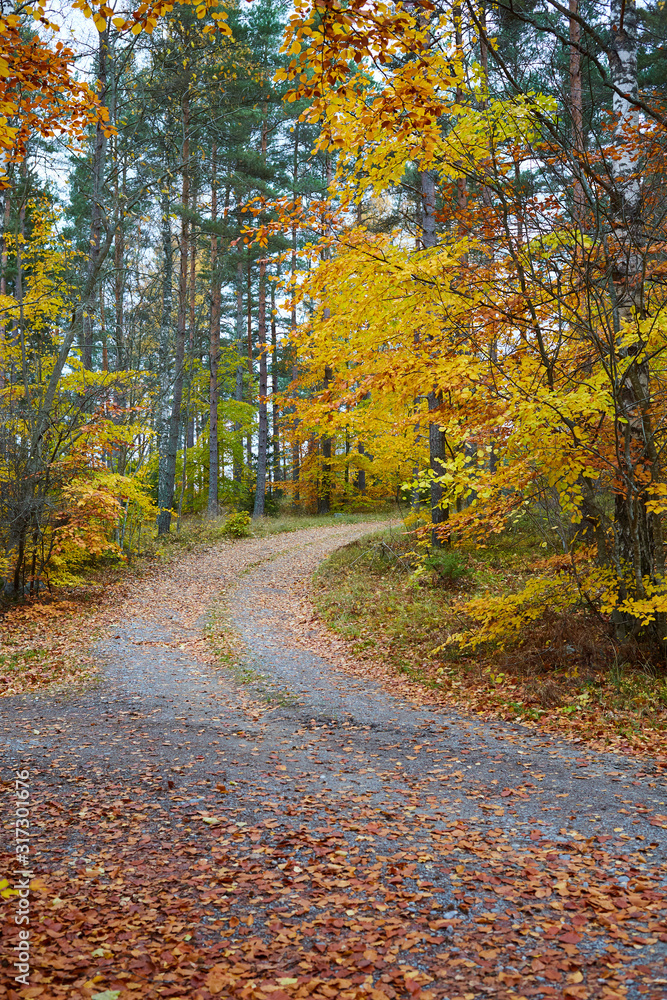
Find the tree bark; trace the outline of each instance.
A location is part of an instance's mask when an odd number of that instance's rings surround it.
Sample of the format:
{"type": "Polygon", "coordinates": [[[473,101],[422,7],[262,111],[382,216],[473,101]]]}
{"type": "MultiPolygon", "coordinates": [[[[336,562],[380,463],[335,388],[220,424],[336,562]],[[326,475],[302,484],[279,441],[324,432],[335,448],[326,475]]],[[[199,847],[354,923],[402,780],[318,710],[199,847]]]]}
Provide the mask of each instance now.
{"type": "MultiPolygon", "coordinates": [[[[618,418],[616,425],[619,461],[619,480],[616,485],[614,531],[616,569],[621,581],[620,600],[629,595],[641,599],[646,596],[646,580],[655,582],[665,575],[661,514],[650,513],[646,507],[646,469],[650,467],[653,480],[660,480],[660,470],[650,411],[650,379],[649,364],[641,340],[629,346],[617,345],[616,407],[618,418]]],[[[637,133],[639,113],[632,101],[638,94],[637,67],[637,16],[635,0],[612,0],[612,22],[610,56],[611,79],[616,88],[613,98],[615,151],[611,161],[613,184],[612,211],[613,238],[612,262],[614,331],[617,337],[627,333],[633,320],[643,314],[643,285],[644,247],[637,133]]],[[[641,622],[617,610],[613,616],[617,638],[639,630],[641,622]]],[[[658,640],[664,650],[665,616],[660,615],[655,627],[658,640]]]]}
{"type": "MultiPolygon", "coordinates": [[[[158,517],[158,535],[167,534],[170,529],[174,496],[176,468],[182,402],[187,315],[188,261],[189,237],[189,223],[185,213],[181,220],[179,281],[178,292],[178,307],[175,352],[175,369],[172,402],[164,472],[164,490],[158,517]]],[[[182,187],[181,202],[186,210],[189,205],[190,189],[189,166],[190,140],[189,134],[190,118],[190,107],[189,92],[182,99],[182,120],[183,138],[181,151],[182,173],[182,187]]]]}
{"type": "MultiPolygon", "coordinates": [[[[267,470],[268,436],[268,374],[266,308],[266,258],[262,257],[260,261],[259,279],[258,322],[259,370],[258,452],[257,459],[257,474],[253,518],[263,517],[265,506],[267,470]]],[[[266,163],[266,156],[268,132],[268,103],[264,100],[261,136],[261,147],[262,161],[266,163]]],[[[251,346],[249,342],[249,359],[251,355],[251,346]]]]}
{"type": "Polygon", "coordinates": [[[272,283],[271,296],[271,340],[272,348],[271,363],[272,385],[272,459],[274,488],[282,479],[282,474],[280,440],[279,409],[276,396],[279,391],[277,333],[277,327],[275,311],[275,283],[272,283]]]}
{"type": "Polygon", "coordinates": [[[123,181],[122,188],[118,175],[119,167],[116,155],[116,161],[114,165],[114,200],[115,204],[114,269],[113,281],[115,314],[114,319],[114,337],[116,357],[116,370],[121,371],[127,369],[127,361],[124,342],[124,267],[125,237],[123,220],[124,216],[124,209],[123,205],[125,188],[125,161],[123,165],[123,181]]]}
{"type": "MultiPolygon", "coordinates": [[[[324,435],[321,440],[321,451],[323,460],[322,465],[322,476],[321,485],[318,495],[318,513],[329,513],[331,509],[332,487],[332,438],[328,435],[324,435]]],[[[326,391],[333,380],[333,369],[329,366],[325,366],[324,375],[324,390],[326,391]]],[[[328,311],[329,310],[325,310],[325,318],[328,311]]]]}
{"type": "MultiPolygon", "coordinates": [[[[243,336],[243,264],[239,261],[237,265],[236,296],[236,334],[239,356],[242,356],[243,336]]],[[[242,441],[235,442],[233,454],[233,481],[240,484],[242,478],[242,441]]],[[[234,398],[239,403],[243,400],[243,367],[240,360],[236,370],[234,398]]],[[[234,430],[237,435],[242,427],[239,422],[235,422],[234,430]]]]}
{"type": "Polygon", "coordinates": [[[573,213],[576,224],[581,224],[584,218],[586,202],[583,187],[579,176],[584,153],[582,87],[580,42],[581,28],[577,17],[579,0],[569,0],[570,17],[569,22],[570,53],[569,62],[570,90],[570,113],[571,117],[573,145],[575,152],[575,175],[573,193],[573,213]]]}
{"type": "MultiPolygon", "coordinates": [[[[444,472],[444,460],[446,456],[445,436],[437,422],[429,419],[429,460],[431,475],[430,496],[431,518],[433,527],[431,533],[431,544],[433,548],[441,548],[444,544],[436,528],[447,521],[449,516],[449,508],[443,505],[443,488],[438,479],[444,472]]],[[[435,247],[437,241],[435,212],[436,208],[435,180],[431,171],[422,171],[420,175],[422,199],[422,240],[425,250],[435,247]]],[[[441,395],[433,389],[427,396],[429,413],[436,411],[441,402],[441,395]]]]}
{"type": "MultiPolygon", "coordinates": [[[[98,121],[96,127],[92,159],[92,192],[90,246],[88,266],[88,278],[92,275],[101,251],[101,237],[104,211],[102,202],[103,194],[107,139],[102,123],[98,121]]],[[[83,303],[82,322],[80,346],[83,365],[88,371],[93,369],[93,322],[95,295],[95,282],[83,303]]],[[[99,98],[102,105],[106,107],[107,88],[108,38],[108,26],[99,35],[98,58],[99,98]]]]}
{"type": "MultiPolygon", "coordinates": [[[[248,389],[248,402],[253,403],[253,384],[254,376],[253,355],[252,332],[252,298],[251,273],[252,261],[248,259],[246,279],[247,281],[247,301],[246,305],[247,317],[247,363],[249,376],[248,389]]],[[[246,438],[246,457],[248,469],[252,468],[252,437],[249,433],[246,438]]]]}
{"type": "MultiPolygon", "coordinates": [[[[217,260],[218,252],[218,238],[215,232],[211,235],[211,300],[209,357],[210,363],[209,422],[209,475],[207,512],[210,517],[215,517],[218,513],[219,444],[218,439],[218,406],[219,398],[218,379],[220,339],[221,286],[217,260]]],[[[216,158],[217,150],[214,142],[212,149],[211,212],[213,229],[217,221],[217,191],[216,158]]]]}
{"type": "MultiPolygon", "coordinates": [[[[194,225],[190,224],[190,235],[189,279],[188,288],[189,311],[188,328],[188,354],[190,361],[194,360],[196,316],[196,268],[197,246],[194,225]]],[[[195,430],[194,413],[190,405],[191,395],[192,369],[190,365],[188,380],[188,404],[186,417],[187,437],[188,448],[194,448],[195,440],[194,432],[195,430]]],[[[193,185],[190,196],[193,213],[197,212],[197,200],[198,194],[196,189],[193,185]]]]}
{"type": "MultiPolygon", "coordinates": [[[[322,471],[321,487],[318,491],[318,513],[329,513],[331,509],[332,487],[332,456],[333,442],[330,435],[326,434],[321,439],[322,471]]],[[[325,393],[333,380],[333,369],[325,364],[324,375],[324,387],[325,393]]],[[[327,193],[331,184],[331,162],[327,152],[326,159],[326,169],[327,193]]],[[[323,316],[325,321],[329,319],[330,315],[329,307],[325,306],[323,316]]],[[[327,247],[323,253],[323,258],[330,258],[330,251],[327,247]]],[[[330,232],[330,224],[326,224],[325,233],[330,232]]]]}
{"type": "Polygon", "coordinates": [[[108,360],[107,337],[103,282],[100,282],[98,292],[100,311],[100,332],[102,343],[102,370],[108,373],[108,360]]]}
{"type": "Polygon", "coordinates": [[[253,518],[258,518],[264,515],[266,486],[268,431],[268,415],[267,396],[268,392],[267,377],[266,298],[265,278],[266,274],[266,259],[262,257],[259,263],[258,333],[259,367],[259,402],[258,427],[257,477],[253,518]]]}
{"type": "MultiPolygon", "coordinates": [[[[10,190],[8,187],[4,192],[4,200],[2,216],[3,222],[2,234],[0,236],[0,295],[5,296],[7,293],[7,282],[6,277],[8,258],[8,250],[5,235],[9,229],[11,210],[11,195],[10,190]]],[[[3,312],[0,321],[0,349],[2,349],[6,334],[6,326],[3,312]]],[[[4,363],[0,367],[0,389],[4,388],[5,382],[5,372],[4,363]]]]}
{"type": "Polygon", "coordinates": [[[170,372],[170,347],[173,301],[173,250],[170,215],[170,190],[166,186],[161,195],[161,237],[163,256],[162,279],[162,303],[159,348],[159,364],[160,392],[158,404],[158,506],[162,509],[169,506],[168,497],[167,460],[170,412],[168,402],[171,381],[170,372]]]}
{"type": "MultiPolygon", "coordinates": [[[[357,471],[355,478],[355,486],[361,496],[365,496],[366,492],[366,468],[360,467],[357,471]]],[[[357,449],[358,453],[363,457],[365,454],[365,447],[362,442],[358,442],[357,449]]]]}
{"type": "MultiPolygon", "coordinates": [[[[298,437],[298,421],[295,417],[292,430],[291,461],[291,478],[294,485],[292,496],[294,509],[298,508],[300,501],[299,489],[298,485],[300,474],[300,449],[298,437]]],[[[291,239],[291,262],[290,267],[292,287],[290,319],[290,327],[291,337],[295,336],[297,325],[296,298],[294,283],[297,267],[297,227],[295,221],[292,226],[291,239]]],[[[292,195],[295,208],[297,203],[299,132],[299,121],[297,120],[294,129],[292,195]]],[[[292,381],[296,385],[298,377],[298,360],[295,352],[294,361],[292,367],[292,381]]]]}

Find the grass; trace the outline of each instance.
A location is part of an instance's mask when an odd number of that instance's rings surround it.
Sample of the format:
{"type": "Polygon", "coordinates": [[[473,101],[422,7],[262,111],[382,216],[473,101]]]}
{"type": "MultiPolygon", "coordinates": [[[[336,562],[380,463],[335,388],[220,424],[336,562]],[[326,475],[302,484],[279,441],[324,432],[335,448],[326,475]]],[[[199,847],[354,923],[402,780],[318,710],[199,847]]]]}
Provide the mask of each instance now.
{"type": "Polygon", "coordinates": [[[509,594],[521,589],[531,572],[531,565],[543,556],[540,539],[524,529],[506,533],[483,550],[460,549],[456,558],[446,557],[420,569],[413,535],[400,528],[374,533],[335,552],[317,571],[312,581],[318,612],[330,627],[347,639],[357,658],[381,662],[422,685],[439,701],[490,716],[532,723],[614,743],[624,740],[639,748],[667,734],[667,679],[641,657],[641,649],[616,649],[605,628],[582,608],[558,616],[548,611],[508,648],[481,647],[472,653],[446,641],[464,625],[466,600],[486,594],[509,594]]]}
{"type": "Polygon", "coordinates": [[[0,696],[10,696],[38,690],[48,690],[53,693],[57,690],[77,689],[88,684],[95,675],[95,665],[92,658],[85,653],[86,641],[90,639],[90,634],[84,628],[75,629],[73,636],[69,635],[69,623],[64,624],[61,619],[54,626],[43,622],[36,623],[26,622],[24,615],[12,620],[10,630],[6,636],[0,634],[0,696]],[[55,635],[47,634],[53,629],[55,635]]]}
{"type": "Polygon", "coordinates": [[[230,622],[224,603],[218,602],[208,617],[206,633],[215,661],[231,675],[236,685],[249,688],[253,694],[268,705],[284,707],[293,707],[298,704],[298,698],[286,689],[270,684],[265,675],[253,667],[248,648],[238,632],[230,622]]]}
{"type": "Polygon", "coordinates": [[[24,676],[31,680],[36,679],[40,664],[49,651],[45,649],[35,648],[12,653],[6,653],[0,654],[0,681],[9,682],[14,676],[24,676]]]}

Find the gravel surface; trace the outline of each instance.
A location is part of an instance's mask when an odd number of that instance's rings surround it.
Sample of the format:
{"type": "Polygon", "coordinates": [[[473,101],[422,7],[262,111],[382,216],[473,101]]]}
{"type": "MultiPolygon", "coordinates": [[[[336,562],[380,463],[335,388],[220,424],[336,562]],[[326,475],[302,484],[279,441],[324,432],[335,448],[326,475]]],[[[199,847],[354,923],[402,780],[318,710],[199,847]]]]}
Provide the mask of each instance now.
{"type": "MultiPolygon", "coordinates": [[[[229,789],[226,808],[257,817],[264,793],[280,803],[283,816],[297,816],[304,800],[310,802],[308,823],[316,822],[311,803],[334,824],[336,815],[349,818],[363,799],[365,813],[376,810],[387,829],[362,828],[356,839],[377,851],[420,850],[431,859],[417,869],[440,896],[444,915],[458,915],[462,948],[468,923],[500,905],[524,909],[478,880],[480,863],[457,847],[460,870],[440,867],[436,833],[458,823],[483,838],[491,831],[510,859],[534,851],[540,878],[562,869],[571,885],[584,892],[590,884],[568,863],[578,853],[597,860],[587,876],[618,896],[630,880],[645,879],[661,894],[664,888],[667,809],[664,781],[649,762],[597,753],[519,725],[487,722],[405,700],[372,679],[346,669],[336,646],[308,613],[307,582],[318,563],[336,548],[378,528],[377,523],[308,530],[220,545],[184,558],[150,582],[140,582],[108,617],[107,633],[98,646],[103,665],[99,681],[83,692],[0,700],[0,748],[6,782],[16,769],[28,768],[41,794],[61,798],[84,777],[98,783],[147,781],[158,787],[175,812],[207,800],[202,782],[224,781],[229,789]],[[212,664],[207,633],[226,634],[228,666],[212,664]],[[392,817],[399,814],[414,824],[391,830],[392,817]]],[[[599,976],[577,992],[532,975],[519,990],[498,984],[501,996],[667,997],[667,980],[661,980],[667,949],[667,933],[636,938],[616,934],[603,922],[595,934],[580,933],[578,947],[599,976]],[[606,971],[622,962],[623,974],[606,971]]],[[[74,831],[56,842],[38,828],[32,863],[46,871],[55,864],[75,864],[85,848],[74,831]]],[[[551,889],[533,899],[532,921],[568,919],[568,905],[548,908],[559,895],[551,889]]],[[[490,984],[462,996],[493,995],[490,984]]]]}

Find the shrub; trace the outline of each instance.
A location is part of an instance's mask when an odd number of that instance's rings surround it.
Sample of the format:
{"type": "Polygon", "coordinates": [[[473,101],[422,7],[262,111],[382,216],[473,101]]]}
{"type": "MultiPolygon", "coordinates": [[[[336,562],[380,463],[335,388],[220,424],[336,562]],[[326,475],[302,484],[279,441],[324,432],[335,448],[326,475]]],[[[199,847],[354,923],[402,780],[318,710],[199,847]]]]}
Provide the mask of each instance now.
{"type": "Polygon", "coordinates": [[[422,564],[424,569],[433,571],[444,584],[451,586],[470,575],[465,555],[455,549],[443,549],[429,552],[424,558],[422,564]]]}
{"type": "Polygon", "coordinates": [[[250,514],[246,511],[238,511],[228,515],[221,529],[223,534],[237,538],[249,537],[252,534],[250,530],[251,520],[250,514]]]}

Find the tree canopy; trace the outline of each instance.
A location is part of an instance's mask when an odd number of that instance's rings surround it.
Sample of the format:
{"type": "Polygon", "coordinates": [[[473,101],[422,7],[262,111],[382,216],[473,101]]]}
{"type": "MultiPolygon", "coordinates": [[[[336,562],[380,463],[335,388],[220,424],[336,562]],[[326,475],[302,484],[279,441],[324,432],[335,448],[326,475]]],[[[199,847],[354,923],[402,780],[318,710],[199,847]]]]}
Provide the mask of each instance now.
{"type": "Polygon", "coordinates": [[[97,26],[92,83],[74,74],[75,47],[62,45],[45,4],[2,15],[5,54],[0,62],[3,223],[0,279],[3,431],[0,488],[5,590],[24,596],[92,554],[128,559],[141,548],[141,531],[169,532],[184,512],[244,509],[259,517],[280,502],[323,511],[399,498],[428,549],[479,544],[531,513],[545,525],[545,557],[539,579],[503,608],[490,597],[478,600],[476,635],[454,637],[461,643],[509,633],[550,602],[585,602],[619,638],[642,635],[664,651],[667,620],[663,520],[667,507],[665,395],[665,102],[660,71],[665,18],[661,4],[543,0],[520,4],[339,2],[147,3],[125,9],[77,0],[71,5],[97,26]]]}

